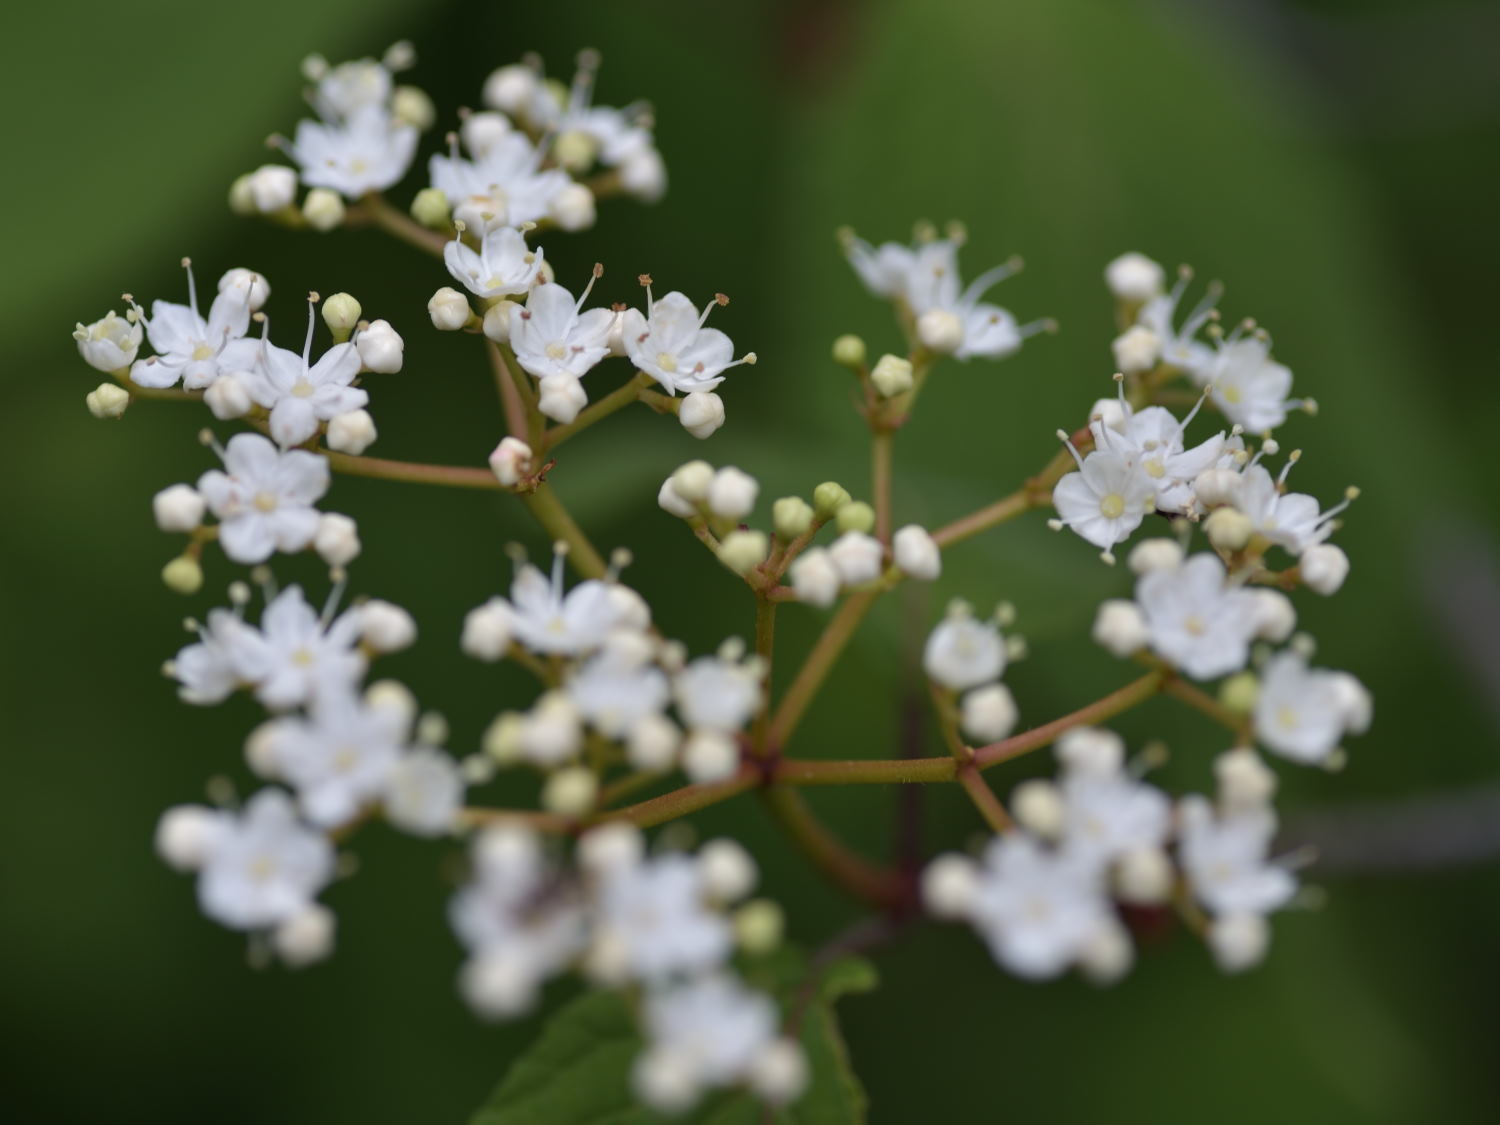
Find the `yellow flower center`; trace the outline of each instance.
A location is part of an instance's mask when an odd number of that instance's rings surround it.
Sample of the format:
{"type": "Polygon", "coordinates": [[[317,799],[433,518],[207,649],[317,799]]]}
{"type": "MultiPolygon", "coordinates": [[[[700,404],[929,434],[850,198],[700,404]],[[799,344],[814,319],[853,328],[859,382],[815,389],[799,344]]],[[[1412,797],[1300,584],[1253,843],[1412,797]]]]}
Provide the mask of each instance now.
{"type": "Polygon", "coordinates": [[[1112,493],[1103,497],[1099,503],[1099,510],[1104,517],[1110,519],[1117,519],[1123,514],[1125,506],[1124,498],[1119,493],[1112,493]]]}
{"type": "Polygon", "coordinates": [[[253,498],[253,505],[257,510],[267,513],[275,510],[279,504],[275,495],[265,491],[259,491],[253,498]]]}

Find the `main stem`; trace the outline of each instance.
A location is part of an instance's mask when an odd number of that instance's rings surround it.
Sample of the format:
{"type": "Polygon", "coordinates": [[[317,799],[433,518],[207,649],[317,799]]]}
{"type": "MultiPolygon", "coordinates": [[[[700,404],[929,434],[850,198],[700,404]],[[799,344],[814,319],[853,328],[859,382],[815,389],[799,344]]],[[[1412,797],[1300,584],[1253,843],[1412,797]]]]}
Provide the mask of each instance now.
{"type": "Polygon", "coordinates": [[[542,483],[532,492],[519,494],[530,513],[555,541],[567,544],[570,560],[575,570],[586,578],[603,578],[608,572],[607,564],[562,504],[550,484],[542,483]]]}
{"type": "Polygon", "coordinates": [[[829,623],[809,654],[772,718],[766,740],[767,751],[775,753],[784,745],[834,665],[845,646],[882,591],[877,587],[859,592],[849,597],[829,623]]]}
{"type": "Polygon", "coordinates": [[[893,432],[884,428],[877,428],[872,431],[872,493],[876,517],[876,537],[884,544],[890,544],[892,529],[892,519],[893,432]]]}

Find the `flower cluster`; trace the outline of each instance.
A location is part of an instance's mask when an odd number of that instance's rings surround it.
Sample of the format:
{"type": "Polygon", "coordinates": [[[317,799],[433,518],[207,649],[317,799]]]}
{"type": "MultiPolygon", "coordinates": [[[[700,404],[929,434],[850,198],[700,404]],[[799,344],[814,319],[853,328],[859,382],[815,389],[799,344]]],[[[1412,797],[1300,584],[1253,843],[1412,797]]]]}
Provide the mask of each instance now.
{"type": "Polygon", "coordinates": [[[1014,258],[964,284],[957,263],[964,230],[919,227],[911,244],[841,240],[858,279],[895,311],[901,344],[873,358],[860,336],[837,337],[831,360],[850,376],[873,456],[865,499],[833,480],[761,507],[761,482],[744,468],[688,459],[661,483],[656,499],[751,595],[755,626],[698,656],[661,632],[644,597],[621,580],[630,552],[601,553],[567,510],[552,477],[568,473],[567,442],[637,402],[704,440],[723,427],[728,373],[757,360],[707,321],[729,298],[698,302],[641,274],[638,303],[591,304],[605,270],[559,281],[540,241],[591,226],[606,195],[660,199],[667,180],[647,108],[593,105],[598,56],[585,51],[570,89],[548,81],[534,58],[493,72],[404,213],[383,197],[414,165],[419,134],[438,120],[427,95],[394,80],[414,59],[400,44],[379,60],[306,64],[313,119],[277,143],[297,167],[267,165],[234,183],[231,206],[292,228],[375,227],[432,256],[431,325],[476,337],[494,374],[506,425],[484,467],[477,450],[446,466],[364,457],[376,434],[365,377],[403,370],[406,340],[347,294],[311,299],[300,350],[271,343],[267,278],[246,268],[225,272],[205,318],[188,261],[188,303],[126,304],[73,334],[84,362],[111,377],[85,400],[95,417],[119,418],[134,398],[198,399],[239,433],[199,435],[222,463],[152,498],[157,527],[188,542],[162,573],[171,590],[197,595],[215,542],[227,563],[252,568],[165,669],[186,703],[208,707],[244,691],[269,713],[244,743],[248,774],[268,784],[240,804],[219,784],[214,806],[174,806],[160,819],[156,847],[172,867],[196,874],[203,912],[295,967],[332,951],[336,917],[323,901],[362,825],[378,819],[411,836],[464,839],[470,863],[448,913],[466,956],[458,991],[481,1017],[514,1017],[540,1005],[548,980],[575,972],[635,1013],[643,1040],[628,1081],[647,1106],[675,1114],[724,1089],[782,1106],[816,1081],[796,1025],[748,969],[781,941],[780,908],[756,898],[757,866],[739,843],[717,838],[692,851],[669,833],[650,844],[642,831],[756,789],[791,841],[844,890],[887,917],[926,911],[973,925],[1004,969],[1034,979],[1073,970],[1108,983],[1132,967],[1138,920],[1180,918],[1228,972],[1251,968],[1269,949],[1268,916],[1297,900],[1296,856],[1277,858],[1274,759],[1335,770],[1371,719],[1371,697],[1351,674],[1317,668],[1291,596],[1340,590],[1350,561],[1331,539],[1356,490],[1331,506],[1291,490],[1275,429],[1314,404],[1290,398],[1291,376],[1253,322],[1219,330],[1216,285],[1184,316],[1187,270],[1168,292],[1163,268],[1139,253],[1118,257],[1104,273],[1115,299],[1114,390],[1059,434],[1066,447],[1015,491],[941,527],[898,521],[892,484],[896,439],[942,361],[1009,358],[1053,321],[1021,323],[985,295],[1021,267],[1014,258]],[[931,689],[933,725],[943,751],[877,761],[860,751],[796,758],[798,726],[867,611],[898,585],[942,579],[947,549],[1051,503],[1056,519],[1115,562],[1114,549],[1159,519],[1125,554],[1135,589],[1098,606],[1091,637],[1140,677],[1073,712],[1017,732],[1020,708],[1003,676],[1027,652],[1008,602],[986,615],[956,599],[928,633],[905,638],[931,689]],[[360,598],[339,611],[361,543],[354,517],[323,508],[336,471],[420,485],[493,490],[538,523],[553,551],[549,568],[532,564],[517,544],[511,585],[442,628],[469,657],[513,671],[478,747],[460,760],[444,750],[448,724],[392,679],[366,683],[372,661],[415,644],[417,623],[394,603],[360,598]],[[957,782],[992,832],[975,855],[939,855],[912,881],[915,851],[889,870],[858,856],[816,818],[798,785],[957,782]],[[1157,695],[1196,709],[1225,728],[1213,795],[1172,796],[1145,779],[1164,751],[1155,743],[1132,759],[1104,722],[1157,695]],[[331,591],[320,612],[295,584],[279,590],[269,564],[305,551],[327,566],[331,591]],[[1053,744],[1059,773],[996,794],[983,771],[1053,744]],[[788,661],[777,612],[829,617],[799,661],[788,661]],[[503,790],[511,807],[481,803],[503,790]]]}

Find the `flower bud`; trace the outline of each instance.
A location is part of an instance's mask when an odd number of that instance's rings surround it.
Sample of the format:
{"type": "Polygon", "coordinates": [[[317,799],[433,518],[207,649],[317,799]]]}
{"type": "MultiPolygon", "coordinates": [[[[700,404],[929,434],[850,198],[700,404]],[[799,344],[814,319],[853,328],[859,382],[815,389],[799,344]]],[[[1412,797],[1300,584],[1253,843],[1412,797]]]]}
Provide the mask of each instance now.
{"type": "Polygon", "coordinates": [[[726,535],[719,546],[718,557],[726,567],[738,574],[744,575],[764,561],[768,557],[769,546],[766,534],[760,531],[737,529],[726,535]]]}
{"type": "Polygon", "coordinates": [[[874,529],[876,518],[873,508],[867,503],[860,501],[850,501],[839,508],[835,516],[836,527],[842,532],[854,531],[868,533],[874,529]]]}
{"type": "Polygon", "coordinates": [[[1143,303],[1164,292],[1165,272],[1158,263],[1137,252],[1130,252],[1117,257],[1108,264],[1105,271],[1105,280],[1111,292],[1118,300],[1134,304],[1143,303]]]}
{"type": "Polygon", "coordinates": [[[175,484],[156,493],[152,502],[154,518],[159,529],[166,532],[190,533],[200,525],[205,509],[205,503],[201,495],[188,484],[175,484]]]}
{"type": "Polygon", "coordinates": [[[498,481],[506,487],[513,487],[531,471],[532,450],[525,442],[511,436],[503,438],[489,457],[489,465],[498,481]]]}
{"type": "Polygon", "coordinates": [[[364,702],[372,709],[382,711],[398,719],[403,727],[409,728],[416,719],[418,712],[418,706],[416,698],[409,688],[397,681],[390,679],[384,679],[371,684],[364,692],[364,702]]]}
{"type": "Polygon", "coordinates": [[[1099,923],[1079,951],[1078,968],[1091,983],[1102,986],[1115,983],[1128,972],[1134,960],[1134,949],[1127,930],[1115,919],[1111,918],[1099,923]]]}
{"type": "Polygon", "coordinates": [[[543,694],[523,717],[519,733],[522,754],[533,763],[546,767],[561,765],[575,757],[583,741],[582,719],[576,707],[568,696],[559,689],[543,694]]]}
{"type": "Polygon", "coordinates": [[[846,334],[838,337],[834,342],[832,348],[832,356],[835,364],[852,369],[862,368],[867,358],[867,348],[865,342],[859,335],[846,334]]]}
{"type": "Polygon", "coordinates": [[[1240,474],[1230,469],[1214,468],[1200,473],[1193,482],[1193,490],[1195,501],[1200,508],[1210,509],[1233,504],[1237,499],[1241,482],[1240,474]]]}
{"type": "Polygon", "coordinates": [[[660,487],[657,498],[658,506],[668,513],[683,519],[688,519],[697,515],[697,506],[683,499],[676,489],[672,478],[667,478],[660,487]]]}
{"type": "Polygon", "coordinates": [[[1349,559],[1343,550],[1333,544],[1321,543],[1309,547],[1300,555],[1299,570],[1303,584],[1316,593],[1326,596],[1336,593],[1346,580],[1350,567],[1349,559]]]}
{"type": "Polygon", "coordinates": [[[1037,835],[1047,839],[1054,839],[1060,836],[1065,825],[1066,813],[1064,802],[1056,785],[1050,781],[1038,778],[1021,782],[1012,792],[1011,811],[1017,822],[1037,835]]]}
{"type": "Polygon", "coordinates": [[[505,766],[517,764],[522,757],[520,736],[524,721],[523,716],[515,712],[502,712],[488,725],[481,739],[481,751],[499,765],[505,766]]]}
{"type": "Polygon", "coordinates": [[[652,147],[635,152],[618,167],[619,181],[623,191],[642,202],[651,203],[658,202],[664,194],[667,186],[666,170],[660,153],[652,147]]]}
{"type": "Polygon", "coordinates": [[[1249,715],[1254,709],[1259,690],[1259,682],[1254,672],[1243,671],[1227,678],[1221,685],[1218,694],[1221,703],[1230,710],[1241,715],[1249,715]]]}
{"type": "Polygon", "coordinates": [[[720,903],[727,903],[741,900],[754,889],[758,875],[755,862],[743,846],[731,839],[721,838],[706,842],[699,850],[696,859],[699,881],[708,897],[720,903]]]}
{"type": "Polygon", "coordinates": [[[839,574],[842,585],[849,587],[860,586],[875,581],[880,575],[883,568],[883,549],[879,541],[861,531],[852,530],[844,533],[828,548],[828,556],[839,574]]]}
{"type": "Polygon", "coordinates": [[[78,323],[73,334],[81,356],[91,367],[106,373],[117,372],[130,367],[136,357],[143,335],[143,326],[137,321],[133,323],[127,318],[118,317],[112,310],[102,319],[88,326],[78,323]]]}
{"type": "Polygon", "coordinates": [[[244,752],[247,765],[255,775],[267,780],[276,780],[281,776],[280,748],[289,720],[278,718],[263,722],[250,732],[245,741],[244,752]]]}
{"type": "Polygon", "coordinates": [[[1296,627],[1297,615],[1290,598],[1278,591],[1267,589],[1255,589],[1250,592],[1254,600],[1255,637],[1279,644],[1289,638],[1296,627]]]}
{"type": "Polygon", "coordinates": [[[769,1106],[777,1107],[786,1105],[800,1097],[807,1087],[810,1077],[808,1060],[800,1043],[790,1038],[781,1038],[769,1042],[759,1049],[751,1062],[748,1074],[748,1084],[754,1095],[769,1106]]]}
{"type": "Polygon", "coordinates": [[[198,870],[206,864],[225,833],[226,826],[223,814],[211,808],[195,805],[179,805],[166,810],[158,821],[154,839],[155,848],[161,859],[175,870],[185,872],[198,870]]]}
{"type": "Polygon", "coordinates": [[[291,968],[302,968],[326,959],[334,950],[336,919],[329,907],[315,903],[308,906],[276,927],[271,934],[271,945],[278,957],[291,968]]]}
{"type": "Polygon", "coordinates": [[[850,502],[851,498],[847,490],[837,483],[829,481],[821,484],[813,491],[813,505],[817,518],[824,520],[831,518],[844,506],[850,502]]]}
{"type": "Polygon", "coordinates": [[[1018,719],[1018,711],[1013,695],[1004,684],[994,683],[973,689],[963,696],[960,706],[960,724],[964,734],[977,743],[991,743],[1006,738],[1013,730],[1018,719]]]}
{"type": "Polygon", "coordinates": [[[467,115],[460,128],[460,134],[464,145],[474,157],[481,158],[502,139],[514,131],[509,119],[501,113],[489,112],[477,112],[467,115]]]}
{"type": "Polygon", "coordinates": [[[746,903],[733,914],[732,923],[737,945],[750,956],[764,956],[779,947],[783,939],[785,924],[784,914],[780,906],[772,900],[762,898],[746,903]]]}
{"type": "Polygon", "coordinates": [[[568,817],[581,817],[592,810],[598,791],[597,779],[590,769],[580,766],[563,768],[552,774],[545,783],[541,795],[541,804],[546,810],[568,817]]]}
{"type": "Polygon", "coordinates": [[[1154,905],[1166,902],[1170,897],[1175,879],[1175,873],[1170,859],[1162,849],[1155,847],[1134,847],[1120,856],[1114,871],[1114,884],[1119,897],[1126,902],[1139,905],[1154,905]]]}
{"type": "Polygon", "coordinates": [[[1088,417],[1090,421],[1097,419],[1104,427],[1124,434],[1126,427],[1126,415],[1124,405],[1115,397],[1096,400],[1090,410],[1088,417]]]}
{"type": "Polygon", "coordinates": [[[512,116],[522,116],[529,107],[539,90],[538,76],[532,68],[523,64],[511,64],[502,67],[491,73],[484,83],[482,97],[484,104],[512,116]]]}
{"type": "Polygon", "coordinates": [[[890,354],[884,354],[876,363],[871,372],[871,379],[878,393],[884,397],[890,398],[910,390],[913,385],[913,368],[910,360],[890,354]]]}
{"type": "Polygon", "coordinates": [[[451,217],[450,203],[445,193],[440,189],[429,187],[419,191],[414,198],[410,208],[411,215],[422,227],[435,230],[442,230],[448,227],[451,217]]]}
{"type": "Polygon", "coordinates": [[[739,765],[739,753],[734,739],[729,735],[717,730],[701,729],[690,733],[683,747],[682,758],[683,769],[693,783],[707,783],[724,780],[735,775],[739,765]]]}
{"type": "Polygon", "coordinates": [[[583,184],[573,183],[561,189],[553,198],[550,209],[551,216],[561,230],[573,232],[588,229],[594,225],[596,220],[596,206],[594,193],[583,184]]]}
{"type": "Polygon", "coordinates": [[[280,165],[264,165],[250,174],[247,186],[248,196],[257,212],[268,214],[283,210],[294,203],[298,181],[295,169],[280,165]]]}
{"type": "Polygon", "coordinates": [[[403,364],[404,342],[401,337],[385,319],[377,319],[355,336],[355,345],[365,370],[370,372],[392,374],[400,371],[403,364]]]}
{"type": "Polygon", "coordinates": [[[835,602],[843,582],[843,577],[830,552],[822,547],[813,547],[800,555],[792,562],[789,572],[791,585],[799,601],[822,608],[827,608],[835,602]]]}
{"type": "Polygon", "coordinates": [[[100,419],[115,419],[122,416],[130,402],[129,392],[119,385],[111,383],[103,383],[85,396],[86,406],[93,417],[100,419]]]}
{"type": "Polygon", "coordinates": [[[922,314],[917,320],[917,335],[924,348],[939,354],[951,354],[963,344],[965,336],[964,325],[958,315],[948,309],[934,308],[922,314]]]}
{"type": "Polygon", "coordinates": [[[587,395],[579,378],[565,372],[549,374],[538,382],[537,408],[544,416],[563,424],[571,423],[587,404],[587,395]]]}
{"type": "Polygon", "coordinates": [[[932,581],[939,577],[941,570],[941,555],[939,547],[927,531],[915,524],[905,526],[896,532],[892,541],[894,560],[898,568],[909,577],[923,581],[932,581]]]}
{"type": "Polygon", "coordinates": [[[1264,762],[1253,748],[1243,747],[1221,753],[1214,762],[1214,772],[1218,787],[1219,802],[1227,811],[1254,810],[1266,807],[1274,796],[1278,785],[1277,776],[1264,762]]]}
{"type": "Polygon", "coordinates": [[[259,311],[267,301],[271,293],[271,288],[266,278],[258,272],[241,267],[231,269],[225,272],[218,281],[217,290],[220,294],[234,292],[247,301],[251,312],[259,311]]]}
{"type": "Polygon", "coordinates": [[[342,197],[334,191],[323,188],[315,188],[309,191],[303,202],[302,215],[309,227],[320,232],[326,232],[341,226],[346,216],[346,209],[342,197]]]}
{"type": "Polygon", "coordinates": [[[453,288],[445,286],[437,290],[428,301],[427,307],[433,326],[441,331],[458,331],[466,326],[473,315],[467,296],[453,288]]]}
{"type": "Polygon", "coordinates": [[[486,662],[496,662],[504,656],[513,639],[514,611],[504,599],[496,597],[469,612],[464,619],[460,648],[467,655],[486,662]]]}
{"type": "Polygon", "coordinates": [[[392,94],[390,107],[392,116],[397,122],[412,126],[421,131],[431,128],[436,118],[436,110],[430,97],[422,90],[412,85],[402,85],[395,88],[392,94]]]}
{"type": "Polygon", "coordinates": [[[635,769],[655,772],[667,769],[674,763],[681,738],[681,733],[675,724],[663,715],[651,714],[644,717],[631,727],[626,740],[626,758],[635,769]]]}
{"type": "Polygon", "coordinates": [[[1248,516],[1233,507],[1222,507],[1214,510],[1204,522],[1204,531],[1212,545],[1218,549],[1228,551],[1240,550],[1247,545],[1254,531],[1254,527],[1248,516]]]}
{"type": "Polygon", "coordinates": [[[520,307],[515,301],[499,300],[487,308],[482,321],[483,334],[489,339],[498,343],[509,342],[511,319],[516,309],[520,307]]]}
{"type": "Polygon", "coordinates": [[[1117,370],[1126,374],[1135,374],[1149,371],[1156,365],[1161,353],[1161,343],[1159,337],[1149,329],[1141,325],[1133,325],[1113,341],[1111,346],[1117,370]]]}
{"type": "Polygon", "coordinates": [[[705,439],[721,428],[725,421],[726,414],[723,401],[716,393],[705,391],[695,391],[687,394],[681,401],[678,417],[683,428],[696,438],[705,439]]]}
{"type": "Polygon", "coordinates": [[[811,529],[814,519],[814,511],[806,501],[796,496],[787,496],[775,501],[772,508],[774,530],[777,537],[784,541],[793,540],[805,534],[811,529]]]}
{"type": "Polygon", "coordinates": [[[1128,566],[1135,575],[1142,575],[1159,570],[1175,570],[1181,565],[1184,555],[1183,549],[1176,540],[1164,538],[1152,538],[1141,541],[1128,555],[1128,566]]]}
{"type": "Polygon", "coordinates": [[[1092,727],[1077,727],[1068,731],[1058,739],[1055,752],[1067,770],[1100,776],[1116,775],[1123,767],[1125,751],[1123,739],[1113,731],[1092,727]]]}
{"type": "Polygon", "coordinates": [[[584,172],[594,164],[599,152],[599,142],[590,134],[581,130],[570,129],[555,135],[553,140],[552,153],[558,164],[563,168],[573,174],[584,172]]]}
{"type": "Polygon", "coordinates": [[[187,596],[197,593],[201,589],[203,582],[203,573],[199,561],[191,555],[185,554],[172,559],[163,569],[161,575],[164,584],[173,592],[187,596]]]}
{"type": "Polygon", "coordinates": [[[1209,925],[1207,935],[1208,945],[1220,969],[1228,973],[1241,972],[1254,967],[1264,959],[1269,946],[1270,935],[1268,922],[1261,914],[1241,913],[1214,918],[1209,925]]]}
{"type": "Polygon", "coordinates": [[[363,642],[379,653],[393,653],[409,647],[416,641],[417,625],[411,615],[406,610],[387,601],[373,598],[358,607],[358,621],[363,642]]]}
{"type": "Polygon", "coordinates": [[[218,375],[204,392],[204,401],[215,417],[221,420],[230,420],[243,417],[252,410],[254,403],[242,379],[232,374],[218,375]]]}
{"type": "Polygon", "coordinates": [[[641,862],[645,849],[645,839],[640,829],[626,822],[613,821],[591,829],[579,838],[576,855],[579,868],[591,876],[607,876],[634,868],[641,862]]]}
{"type": "Polygon", "coordinates": [[[954,853],[937,856],[923,871],[921,879],[922,902],[927,912],[938,919],[959,920],[967,918],[977,895],[979,875],[973,859],[954,853]]]}
{"type": "Polygon", "coordinates": [[[341,292],[334,294],[322,303],[321,314],[335,341],[341,343],[347,341],[363,315],[363,311],[359,301],[347,293],[341,292]]]}
{"type": "Polygon", "coordinates": [[[338,513],[322,513],[313,542],[314,550],[329,567],[345,567],[358,556],[362,548],[357,532],[357,524],[351,517],[338,513]]]}
{"type": "Polygon", "coordinates": [[[232,213],[244,216],[256,214],[258,209],[251,189],[252,173],[245,173],[235,178],[230,187],[228,194],[228,202],[232,213]]]}
{"type": "Polygon", "coordinates": [[[1114,656],[1124,658],[1146,647],[1149,640],[1149,630],[1142,612],[1135,602],[1123,599],[1112,599],[1102,602],[1097,612],[1092,631],[1093,640],[1114,656]]]}
{"type": "MultiPolygon", "coordinates": [[[[748,516],[753,509],[758,495],[759,485],[752,476],[731,466],[718,470],[709,481],[704,499],[713,514],[725,520],[738,521],[748,516]]],[[[677,485],[678,494],[687,495],[681,486],[677,485]]]]}
{"type": "Polygon", "coordinates": [[[372,416],[364,408],[334,416],[328,423],[326,438],[326,443],[331,450],[353,455],[360,455],[376,440],[377,432],[372,416]]]}

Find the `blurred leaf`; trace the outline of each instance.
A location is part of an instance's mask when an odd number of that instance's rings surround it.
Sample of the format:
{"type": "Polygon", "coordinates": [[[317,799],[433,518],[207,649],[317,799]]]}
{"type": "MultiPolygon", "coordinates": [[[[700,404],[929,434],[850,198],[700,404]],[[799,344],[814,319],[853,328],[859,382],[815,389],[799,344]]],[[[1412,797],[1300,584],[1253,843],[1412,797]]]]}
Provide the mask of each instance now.
{"type": "MultiPolygon", "coordinates": [[[[553,1015],[532,1047],[518,1058],[484,1107],[470,1120],[473,1125],[647,1125],[667,1119],[639,1105],[631,1090],[630,1073],[635,1058],[644,1046],[626,995],[596,990],[573,1001],[553,1015]]],[[[803,1097],[771,1118],[781,1125],[857,1125],[865,1120],[867,1099],[853,1071],[832,1005],[842,996],[873,990],[878,979],[870,962],[854,957],[839,959],[810,982],[806,957],[788,947],[746,970],[746,983],[774,994],[786,1012],[799,1018],[800,1038],[809,1063],[811,1081],[803,1097]]],[[[730,1091],[709,1098],[686,1118],[673,1118],[698,1125],[756,1125],[765,1110],[746,1093],[730,1091]]]]}

